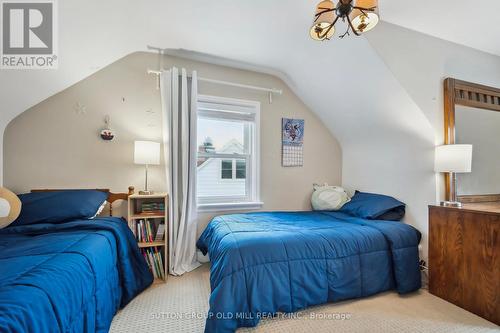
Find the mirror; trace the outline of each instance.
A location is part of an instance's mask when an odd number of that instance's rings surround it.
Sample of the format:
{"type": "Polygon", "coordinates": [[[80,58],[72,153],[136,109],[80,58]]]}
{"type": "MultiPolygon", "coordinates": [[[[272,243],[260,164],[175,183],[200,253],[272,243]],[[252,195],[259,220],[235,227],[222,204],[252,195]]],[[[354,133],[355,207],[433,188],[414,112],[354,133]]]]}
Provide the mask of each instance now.
{"type": "Polygon", "coordinates": [[[456,175],[457,187],[457,196],[485,195],[500,194],[500,112],[495,112],[490,110],[468,107],[457,105],[455,109],[455,143],[460,144],[473,144],[472,173],[462,173],[456,175]]]}
{"type": "Polygon", "coordinates": [[[445,174],[446,201],[456,194],[459,201],[466,203],[489,202],[500,203],[500,89],[459,80],[448,78],[444,81],[444,92],[445,144],[473,144],[472,159],[472,173],[445,174]]]}

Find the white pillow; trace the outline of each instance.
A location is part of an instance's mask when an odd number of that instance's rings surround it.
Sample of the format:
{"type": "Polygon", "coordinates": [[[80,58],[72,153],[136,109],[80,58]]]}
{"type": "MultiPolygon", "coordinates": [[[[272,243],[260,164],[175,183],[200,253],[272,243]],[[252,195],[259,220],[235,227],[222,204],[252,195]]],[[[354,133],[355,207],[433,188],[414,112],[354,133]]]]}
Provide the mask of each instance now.
{"type": "Polygon", "coordinates": [[[314,184],[313,187],[314,190],[311,198],[311,202],[313,210],[320,211],[324,211],[339,210],[345,204],[351,200],[349,196],[345,190],[341,187],[335,186],[329,186],[328,184],[320,185],[314,184]]]}

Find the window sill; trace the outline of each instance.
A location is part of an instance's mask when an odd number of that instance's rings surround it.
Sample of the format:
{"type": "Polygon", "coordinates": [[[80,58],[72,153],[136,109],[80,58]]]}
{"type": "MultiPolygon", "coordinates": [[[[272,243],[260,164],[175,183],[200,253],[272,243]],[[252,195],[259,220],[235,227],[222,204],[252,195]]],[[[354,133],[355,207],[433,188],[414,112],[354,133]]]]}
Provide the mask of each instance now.
{"type": "Polygon", "coordinates": [[[197,208],[198,212],[214,212],[226,211],[249,210],[254,210],[262,208],[264,202],[236,202],[234,203],[221,203],[199,204],[197,208]]]}

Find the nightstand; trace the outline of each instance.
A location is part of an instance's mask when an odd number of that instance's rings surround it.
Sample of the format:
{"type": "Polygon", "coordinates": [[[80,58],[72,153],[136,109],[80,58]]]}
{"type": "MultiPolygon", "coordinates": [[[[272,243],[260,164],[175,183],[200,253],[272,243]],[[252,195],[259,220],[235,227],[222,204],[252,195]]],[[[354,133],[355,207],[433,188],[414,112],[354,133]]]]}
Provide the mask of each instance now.
{"type": "Polygon", "coordinates": [[[134,235],[137,241],[142,254],[147,262],[150,269],[155,278],[155,283],[166,281],[168,274],[168,194],[164,193],[155,193],[147,195],[133,194],[128,197],[128,224],[134,235]]]}

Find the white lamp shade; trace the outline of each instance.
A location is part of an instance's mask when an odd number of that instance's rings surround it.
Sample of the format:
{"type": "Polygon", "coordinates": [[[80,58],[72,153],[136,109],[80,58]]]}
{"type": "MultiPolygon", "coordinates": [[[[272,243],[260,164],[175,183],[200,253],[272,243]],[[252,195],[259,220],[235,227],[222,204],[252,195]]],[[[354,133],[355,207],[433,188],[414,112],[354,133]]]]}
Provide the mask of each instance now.
{"type": "Polygon", "coordinates": [[[436,147],[435,156],[435,172],[441,172],[467,173],[471,172],[472,160],[472,145],[464,144],[455,144],[453,145],[445,145],[436,147]]]}
{"type": "Polygon", "coordinates": [[[134,163],[144,165],[160,165],[160,143],[148,141],[135,141],[134,158],[134,163]]]}

